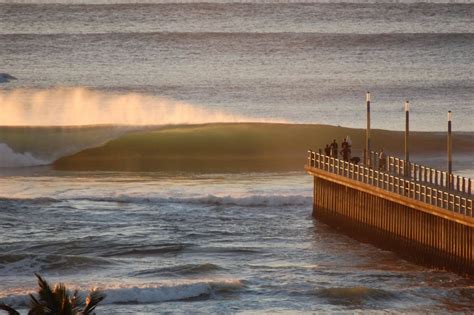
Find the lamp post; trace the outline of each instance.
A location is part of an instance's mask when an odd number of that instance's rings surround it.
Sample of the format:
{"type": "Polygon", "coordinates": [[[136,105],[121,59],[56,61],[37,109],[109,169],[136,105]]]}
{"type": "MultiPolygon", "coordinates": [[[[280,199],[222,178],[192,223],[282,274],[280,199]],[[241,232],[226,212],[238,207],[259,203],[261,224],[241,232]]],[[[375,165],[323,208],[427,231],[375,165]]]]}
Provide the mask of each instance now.
{"type": "Polygon", "coordinates": [[[370,110],[371,96],[369,90],[366,94],[366,98],[367,118],[366,139],[365,153],[364,160],[365,164],[370,167],[371,163],[370,154],[371,156],[370,147],[370,110]]]}
{"type": "Polygon", "coordinates": [[[450,111],[449,110],[447,115],[448,125],[447,146],[447,156],[448,164],[447,162],[448,173],[447,184],[448,188],[452,188],[452,131],[452,112],[450,111]]]}
{"type": "Polygon", "coordinates": [[[409,102],[407,99],[405,102],[405,155],[404,174],[406,176],[408,176],[410,172],[409,171],[410,167],[409,156],[409,102]]]}

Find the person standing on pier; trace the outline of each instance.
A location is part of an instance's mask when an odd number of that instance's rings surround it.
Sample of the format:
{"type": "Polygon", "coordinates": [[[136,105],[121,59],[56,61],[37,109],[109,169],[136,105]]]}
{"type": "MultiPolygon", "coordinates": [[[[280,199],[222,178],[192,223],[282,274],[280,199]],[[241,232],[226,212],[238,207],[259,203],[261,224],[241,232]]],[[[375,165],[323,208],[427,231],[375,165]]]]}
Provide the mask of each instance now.
{"type": "Polygon", "coordinates": [[[382,148],[379,154],[379,170],[381,171],[385,171],[386,169],[387,155],[385,153],[383,148],[382,148]]]}
{"type": "Polygon", "coordinates": [[[332,155],[333,158],[338,158],[338,145],[335,139],[334,139],[330,146],[331,147],[332,155]]]}
{"type": "Polygon", "coordinates": [[[349,161],[349,157],[350,151],[348,147],[349,146],[345,146],[341,151],[341,153],[343,160],[347,162],[349,161]]]}
{"type": "Polygon", "coordinates": [[[347,138],[348,137],[344,138],[342,143],[341,144],[342,149],[341,152],[340,152],[344,161],[349,161],[350,157],[350,146],[348,140],[347,142],[347,138]]]}
{"type": "Polygon", "coordinates": [[[326,148],[325,146],[324,151],[326,156],[330,156],[331,154],[331,148],[328,143],[327,145],[326,143],[326,148]]]}

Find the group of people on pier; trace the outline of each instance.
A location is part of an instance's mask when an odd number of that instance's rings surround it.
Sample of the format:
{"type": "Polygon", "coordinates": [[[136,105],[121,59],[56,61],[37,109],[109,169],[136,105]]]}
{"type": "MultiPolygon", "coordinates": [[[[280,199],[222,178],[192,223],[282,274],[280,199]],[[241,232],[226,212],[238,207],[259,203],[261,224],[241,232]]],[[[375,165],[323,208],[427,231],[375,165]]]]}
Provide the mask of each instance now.
{"type": "Polygon", "coordinates": [[[339,150],[337,142],[335,138],[331,144],[326,144],[325,149],[324,147],[324,152],[326,156],[330,156],[334,158],[339,158],[339,153],[343,160],[349,162],[351,159],[351,154],[352,142],[351,140],[348,136],[343,139],[341,146],[342,150],[340,152],[339,150]]]}

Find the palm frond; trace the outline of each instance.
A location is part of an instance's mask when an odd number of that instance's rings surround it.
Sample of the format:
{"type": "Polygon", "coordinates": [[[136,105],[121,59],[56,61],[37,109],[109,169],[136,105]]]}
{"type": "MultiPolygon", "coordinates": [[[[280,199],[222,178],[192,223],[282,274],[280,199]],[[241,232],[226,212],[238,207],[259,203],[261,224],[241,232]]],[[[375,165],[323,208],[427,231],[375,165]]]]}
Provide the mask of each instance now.
{"type": "Polygon", "coordinates": [[[16,310],[9,306],[5,304],[1,303],[0,304],[0,310],[4,310],[4,311],[8,312],[9,315],[20,315],[20,313],[16,311],[16,310]]]}
{"type": "Polygon", "coordinates": [[[44,315],[45,313],[45,306],[39,301],[35,298],[33,294],[31,294],[29,295],[31,300],[29,304],[30,304],[30,310],[28,313],[28,315],[44,315]]]}
{"type": "Polygon", "coordinates": [[[89,294],[86,299],[86,304],[83,310],[83,315],[91,315],[94,310],[101,301],[105,299],[106,295],[100,291],[98,290],[91,290],[89,294]]]}
{"type": "Polygon", "coordinates": [[[82,306],[83,306],[85,302],[84,300],[79,293],[80,292],[76,289],[70,299],[72,308],[73,308],[73,311],[77,313],[82,306]]]}
{"type": "MultiPolygon", "coordinates": [[[[39,301],[42,305],[47,306],[48,309],[53,313],[58,313],[58,307],[56,299],[52,289],[51,288],[46,280],[36,273],[35,274],[38,279],[38,283],[39,287],[38,292],[39,297],[39,301]]],[[[47,312],[47,310],[44,311],[47,312]]]]}
{"type": "Polygon", "coordinates": [[[55,286],[55,287],[53,291],[55,303],[57,306],[60,315],[73,315],[73,312],[71,303],[68,292],[64,284],[60,283],[55,286]]]}

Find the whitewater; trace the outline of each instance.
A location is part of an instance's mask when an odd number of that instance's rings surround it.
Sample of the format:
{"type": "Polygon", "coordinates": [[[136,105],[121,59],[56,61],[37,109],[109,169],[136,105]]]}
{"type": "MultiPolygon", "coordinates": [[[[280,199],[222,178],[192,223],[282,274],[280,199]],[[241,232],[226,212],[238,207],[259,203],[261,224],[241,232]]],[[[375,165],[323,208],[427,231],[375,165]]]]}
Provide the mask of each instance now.
{"type": "Polygon", "coordinates": [[[413,264],[392,253],[349,238],[312,218],[312,178],[303,172],[307,150],[322,148],[329,141],[352,137],[354,154],[361,156],[365,137],[365,92],[372,91],[373,148],[384,147],[389,154],[403,156],[404,99],[410,99],[412,160],[444,170],[446,163],[446,112],[453,110],[454,171],[464,176],[474,176],[473,146],[474,62],[473,4],[461,1],[403,1],[397,4],[374,1],[311,1],[307,3],[208,1],[78,1],[0,1],[0,302],[9,303],[26,315],[30,293],[36,291],[35,271],[52,283],[62,282],[84,294],[91,288],[100,288],[107,296],[97,309],[97,314],[237,314],[385,313],[473,313],[474,282],[470,278],[413,264]]]}

